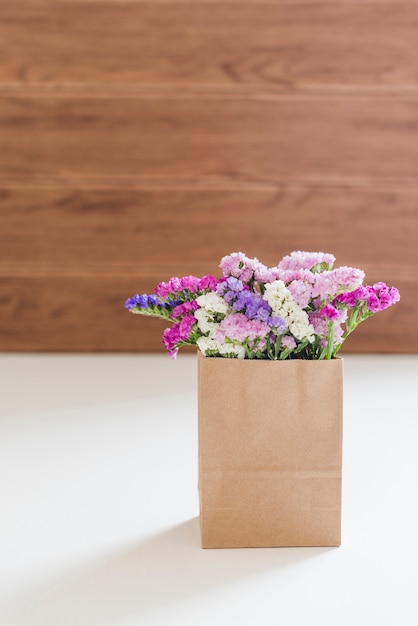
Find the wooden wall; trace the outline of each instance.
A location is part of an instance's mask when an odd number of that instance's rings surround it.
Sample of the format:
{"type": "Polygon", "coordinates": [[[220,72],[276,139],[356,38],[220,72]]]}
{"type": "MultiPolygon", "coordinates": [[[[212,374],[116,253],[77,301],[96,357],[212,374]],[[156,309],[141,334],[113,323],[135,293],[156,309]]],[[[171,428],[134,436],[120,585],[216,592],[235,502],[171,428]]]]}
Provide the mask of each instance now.
{"type": "Polygon", "coordinates": [[[293,249],[333,251],[339,263],[364,268],[369,283],[381,279],[400,287],[402,303],[366,322],[347,342],[346,351],[417,352],[418,269],[418,1],[220,0],[0,0],[0,350],[7,351],[147,351],[160,349],[162,323],[134,316],[123,310],[123,300],[137,292],[151,291],[156,283],[173,275],[216,273],[220,257],[238,249],[271,265],[293,249]]]}

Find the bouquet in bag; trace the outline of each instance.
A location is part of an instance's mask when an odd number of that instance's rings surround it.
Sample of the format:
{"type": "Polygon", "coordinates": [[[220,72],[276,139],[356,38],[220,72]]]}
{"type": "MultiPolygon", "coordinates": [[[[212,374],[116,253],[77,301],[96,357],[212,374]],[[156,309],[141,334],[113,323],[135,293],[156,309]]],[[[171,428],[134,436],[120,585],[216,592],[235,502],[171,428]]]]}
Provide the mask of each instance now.
{"type": "Polygon", "coordinates": [[[380,282],[370,285],[364,285],[364,271],[350,267],[333,267],[336,258],[330,253],[295,251],[283,258],[277,266],[268,268],[255,258],[251,259],[239,251],[222,258],[220,265],[222,276],[218,278],[208,275],[200,278],[195,276],[175,277],[158,285],[153,294],[135,295],[124,303],[129,312],[165,319],[171,325],[163,332],[163,343],[173,359],[182,345],[196,345],[205,356],[253,359],[333,359],[344,341],[365,319],[399,301],[400,297],[397,289],[380,282]]]}

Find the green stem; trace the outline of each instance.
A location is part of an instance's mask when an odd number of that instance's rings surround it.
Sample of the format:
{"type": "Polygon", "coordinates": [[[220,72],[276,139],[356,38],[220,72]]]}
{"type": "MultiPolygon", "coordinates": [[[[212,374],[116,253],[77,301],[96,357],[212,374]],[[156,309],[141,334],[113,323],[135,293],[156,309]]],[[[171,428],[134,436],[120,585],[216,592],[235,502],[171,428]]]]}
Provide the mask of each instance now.
{"type": "Polygon", "coordinates": [[[274,360],[278,360],[280,348],[282,340],[283,335],[278,335],[275,345],[274,358],[274,360]]]}
{"type": "Polygon", "coordinates": [[[169,313],[157,312],[153,311],[149,311],[145,309],[131,309],[131,313],[138,314],[146,316],[154,317],[159,319],[163,319],[170,322],[175,323],[175,322],[176,321],[169,317],[169,313]]]}
{"type": "Polygon", "coordinates": [[[327,348],[326,359],[332,359],[333,355],[334,343],[334,329],[335,327],[333,322],[330,322],[328,326],[329,331],[328,332],[328,344],[327,348]]]}

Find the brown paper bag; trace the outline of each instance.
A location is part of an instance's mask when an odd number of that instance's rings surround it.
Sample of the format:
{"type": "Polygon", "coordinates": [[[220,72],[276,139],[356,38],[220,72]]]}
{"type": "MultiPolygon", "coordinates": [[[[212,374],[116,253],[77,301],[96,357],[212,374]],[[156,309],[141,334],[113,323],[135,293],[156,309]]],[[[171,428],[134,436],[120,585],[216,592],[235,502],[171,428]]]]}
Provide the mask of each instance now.
{"type": "Polygon", "coordinates": [[[342,389],[343,367],[341,359],[326,361],[291,360],[287,361],[251,360],[205,357],[198,352],[199,439],[199,479],[201,535],[203,548],[295,546],[338,546],[341,540],[342,389]]]}

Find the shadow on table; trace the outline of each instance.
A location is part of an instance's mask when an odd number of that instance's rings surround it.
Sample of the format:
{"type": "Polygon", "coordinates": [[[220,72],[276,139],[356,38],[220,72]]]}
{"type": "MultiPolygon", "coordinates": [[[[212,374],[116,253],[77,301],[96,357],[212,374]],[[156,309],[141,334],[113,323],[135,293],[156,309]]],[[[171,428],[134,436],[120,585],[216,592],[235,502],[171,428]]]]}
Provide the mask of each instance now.
{"type": "Polygon", "coordinates": [[[274,569],[290,568],[300,562],[323,554],[333,548],[287,548],[265,549],[203,550],[200,547],[199,522],[196,518],[183,523],[114,555],[75,570],[27,591],[17,598],[7,618],[7,626],[81,626],[118,624],[118,620],[139,618],[145,614],[193,599],[203,599],[206,593],[274,569]]]}

